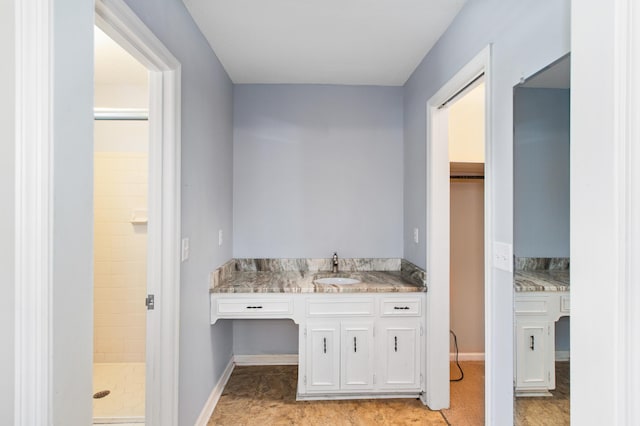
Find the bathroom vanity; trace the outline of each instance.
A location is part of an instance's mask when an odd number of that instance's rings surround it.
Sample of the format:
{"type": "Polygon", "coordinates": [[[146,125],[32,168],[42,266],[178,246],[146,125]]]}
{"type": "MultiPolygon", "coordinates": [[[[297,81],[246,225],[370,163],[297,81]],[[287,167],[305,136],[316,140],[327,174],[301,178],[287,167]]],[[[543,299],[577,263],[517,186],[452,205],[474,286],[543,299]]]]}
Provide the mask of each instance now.
{"type": "Polygon", "coordinates": [[[549,390],[555,389],[555,324],[561,317],[570,315],[569,277],[569,270],[536,270],[526,271],[518,270],[515,274],[515,355],[514,372],[516,396],[551,396],[549,390]]]}
{"type": "Polygon", "coordinates": [[[220,277],[211,290],[211,324],[223,319],[292,319],[299,327],[299,352],[297,400],[418,397],[424,390],[424,313],[426,289],[422,275],[418,273],[418,283],[414,280],[416,272],[362,270],[361,264],[360,269],[337,273],[326,272],[313,268],[305,270],[235,271],[220,277]],[[318,280],[334,277],[339,283],[348,278],[359,282],[347,284],[319,284],[318,280]]]}

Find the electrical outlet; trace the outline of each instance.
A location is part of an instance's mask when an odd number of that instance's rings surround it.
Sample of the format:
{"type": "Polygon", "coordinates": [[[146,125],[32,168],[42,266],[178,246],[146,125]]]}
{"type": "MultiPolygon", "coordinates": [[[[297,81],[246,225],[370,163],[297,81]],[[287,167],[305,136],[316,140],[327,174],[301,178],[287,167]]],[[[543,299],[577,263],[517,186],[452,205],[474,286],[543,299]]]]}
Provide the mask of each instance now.
{"type": "Polygon", "coordinates": [[[218,245],[221,246],[222,246],[223,242],[223,231],[220,229],[219,228],[218,235],[218,245]]]}
{"type": "Polygon", "coordinates": [[[513,248],[512,244],[510,244],[494,241],[493,248],[493,265],[495,268],[511,272],[513,271],[513,248]]]}
{"type": "Polygon", "coordinates": [[[186,261],[189,257],[189,238],[183,238],[181,241],[181,260],[182,262],[186,261]]]}
{"type": "Polygon", "coordinates": [[[418,244],[419,242],[419,228],[414,228],[413,233],[413,239],[415,244],[418,244]]]}

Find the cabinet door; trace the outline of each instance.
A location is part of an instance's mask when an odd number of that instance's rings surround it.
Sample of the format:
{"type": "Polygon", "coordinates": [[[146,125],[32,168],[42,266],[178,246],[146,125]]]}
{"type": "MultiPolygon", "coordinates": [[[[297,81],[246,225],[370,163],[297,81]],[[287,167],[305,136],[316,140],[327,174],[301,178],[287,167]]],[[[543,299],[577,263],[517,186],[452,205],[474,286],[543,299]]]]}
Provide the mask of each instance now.
{"type": "Polygon", "coordinates": [[[399,389],[420,389],[420,330],[419,321],[410,319],[397,320],[383,322],[381,341],[381,360],[380,367],[382,379],[381,387],[399,389]]]}
{"type": "Polygon", "coordinates": [[[373,386],[373,324],[370,322],[351,322],[347,321],[342,323],[341,330],[342,353],[341,362],[341,389],[347,390],[352,389],[356,390],[371,389],[373,386]]]}
{"type": "Polygon", "coordinates": [[[549,368],[549,340],[554,336],[550,336],[550,323],[547,321],[524,321],[516,320],[516,389],[549,389],[551,382],[551,376],[549,368]]]}
{"type": "Polygon", "coordinates": [[[309,322],[307,326],[306,371],[306,377],[307,383],[306,387],[308,391],[322,391],[335,390],[339,389],[340,357],[339,322],[309,322]]]}

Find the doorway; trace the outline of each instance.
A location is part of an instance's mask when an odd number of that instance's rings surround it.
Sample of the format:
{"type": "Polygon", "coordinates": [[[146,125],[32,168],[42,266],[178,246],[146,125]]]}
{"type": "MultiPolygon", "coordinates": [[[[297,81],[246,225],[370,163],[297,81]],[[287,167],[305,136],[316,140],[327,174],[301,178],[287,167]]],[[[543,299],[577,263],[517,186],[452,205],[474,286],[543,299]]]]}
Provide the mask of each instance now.
{"type": "MultiPolygon", "coordinates": [[[[427,366],[427,393],[425,402],[432,410],[450,407],[450,326],[453,322],[450,316],[457,313],[452,313],[451,290],[451,213],[450,209],[451,195],[451,173],[449,135],[450,114],[451,104],[482,84],[484,114],[480,120],[484,125],[481,130],[483,143],[480,149],[484,158],[484,172],[467,168],[465,174],[458,170],[455,176],[472,175],[487,184],[482,185],[483,199],[481,224],[482,236],[480,243],[483,253],[480,262],[482,266],[478,283],[482,284],[481,296],[484,312],[491,313],[492,303],[490,287],[492,272],[489,261],[492,257],[492,246],[489,242],[493,238],[492,227],[491,152],[491,109],[490,46],[482,51],[466,65],[427,102],[427,269],[429,276],[429,292],[427,296],[426,340],[427,366]]],[[[485,368],[485,402],[484,406],[485,420],[490,424],[492,411],[491,397],[495,387],[492,375],[492,357],[491,346],[485,343],[491,341],[491,331],[494,327],[491,314],[474,320],[480,322],[483,333],[485,368]]],[[[479,357],[477,352],[469,357],[479,357]]],[[[482,164],[479,160],[470,163],[482,164]]]]}
{"type": "MultiPolygon", "coordinates": [[[[146,226],[146,291],[132,290],[136,299],[131,303],[143,309],[145,318],[144,367],[144,423],[155,425],[173,425],[178,423],[178,377],[180,281],[180,153],[181,64],[122,0],[95,0],[95,25],[145,68],[148,77],[147,116],[148,137],[147,152],[147,208],[141,207],[139,198],[133,208],[122,209],[120,219],[126,218],[127,223],[121,225],[131,231],[138,231],[138,238],[146,226]]],[[[99,112],[118,116],[120,122],[144,121],[144,107],[124,110],[99,112]]]]}
{"type": "Polygon", "coordinates": [[[94,302],[93,424],[118,423],[145,423],[146,316],[146,307],[142,302],[147,294],[147,253],[149,133],[148,118],[149,86],[147,69],[96,26],[94,33],[94,302]]]}

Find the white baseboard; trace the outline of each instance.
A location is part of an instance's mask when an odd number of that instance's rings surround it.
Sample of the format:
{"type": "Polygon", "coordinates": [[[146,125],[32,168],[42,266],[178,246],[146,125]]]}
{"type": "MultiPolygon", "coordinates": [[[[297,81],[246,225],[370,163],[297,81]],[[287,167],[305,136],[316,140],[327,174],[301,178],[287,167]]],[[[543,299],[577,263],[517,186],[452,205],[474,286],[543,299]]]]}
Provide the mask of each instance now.
{"type": "MultiPolygon", "coordinates": [[[[483,353],[459,353],[458,356],[458,360],[461,361],[484,361],[485,359],[485,354],[483,353]]],[[[450,353],[450,361],[455,361],[455,353],[450,353]]]]}
{"type": "Polygon", "coordinates": [[[263,365],[298,365],[298,354],[274,354],[272,355],[234,355],[233,359],[235,364],[240,366],[263,365]]]}
{"type": "Polygon", "coordinates": [[[555,360],[558,361],[569,361],[570,359],[570,351],[555,351],[555,360]]]}
{"type": "Polygon", "coordinates": [[[225,387],[234,368],[234,356],[229,361],[229,362],[220,378],[214,387],[201,412],[195,423],[196,426],[206,426],[222,394],[224,387],[225,387]]]}

